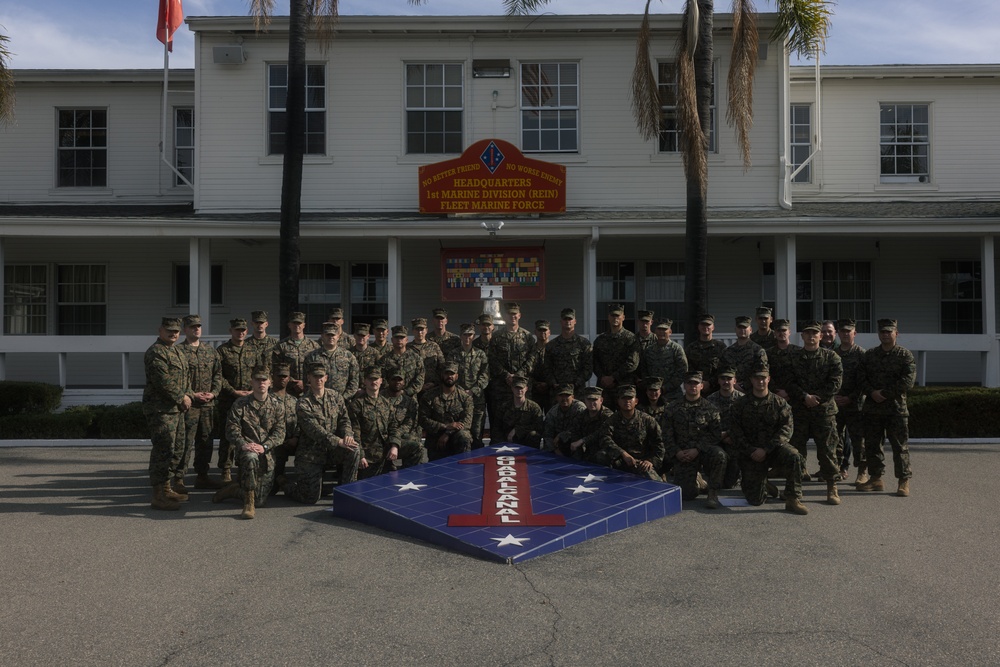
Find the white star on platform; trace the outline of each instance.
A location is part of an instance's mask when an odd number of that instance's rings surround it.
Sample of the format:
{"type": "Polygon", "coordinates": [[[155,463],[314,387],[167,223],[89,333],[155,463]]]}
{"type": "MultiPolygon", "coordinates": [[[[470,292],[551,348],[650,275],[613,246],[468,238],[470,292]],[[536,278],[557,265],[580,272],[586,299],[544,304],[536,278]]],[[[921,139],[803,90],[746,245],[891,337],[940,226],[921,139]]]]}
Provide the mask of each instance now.
{"type": "Polygon", "coordinates": [[[579,476],[579,478],[583,480],[583,483],[588,483],[596,481],[603,481],[607,478],[604,476],[598,476],[593,474],[589,474],[586,476],[579,476]]]}
{"type": "Polygon", "coordinates": [[[404,485],[398,484],[394,485],[399,487],[398,491],[413,490],[419,490],[428,485],[424,484],[417,484],[410,482],[404,485]]]}
{"type": "Polygon", "coordinates": [[[583,493],[587,493],[592,494],[597,490],[597,487],[589,487],[582,485],[575,487],[565,487],[569,490],[573,491],[573,494],[576,495],[583,493]]]}
{"type": "Polygon", "coordinates": [[[505,445],[496,448],[496,452],[512,452],[519,451],[520,447],[513,447],[505,445]]]}
{"type": "Polygon", "coordinates": [[[498,542],[497,546],[499,547],[512,545],[520,547],[523,546],[522,542],[529,541],[531,538],[515,538],[513,535],[509,534],[502,538],[489,538],[498,542]]]}

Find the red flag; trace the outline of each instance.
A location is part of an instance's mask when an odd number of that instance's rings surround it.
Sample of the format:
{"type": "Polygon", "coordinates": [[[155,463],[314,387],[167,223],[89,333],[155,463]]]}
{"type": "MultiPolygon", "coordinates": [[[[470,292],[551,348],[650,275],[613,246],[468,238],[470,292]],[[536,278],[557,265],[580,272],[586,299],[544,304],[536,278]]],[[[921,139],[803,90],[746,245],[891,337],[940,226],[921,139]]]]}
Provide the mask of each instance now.
{"type": "Polygon", "coordinates": [[[182,0],[160,0],[158,20],[156,32],[157,39],[168,47],[168,50],[172,52],[172,37],[174,32],[179,28],[183,21],[182,0]]]}

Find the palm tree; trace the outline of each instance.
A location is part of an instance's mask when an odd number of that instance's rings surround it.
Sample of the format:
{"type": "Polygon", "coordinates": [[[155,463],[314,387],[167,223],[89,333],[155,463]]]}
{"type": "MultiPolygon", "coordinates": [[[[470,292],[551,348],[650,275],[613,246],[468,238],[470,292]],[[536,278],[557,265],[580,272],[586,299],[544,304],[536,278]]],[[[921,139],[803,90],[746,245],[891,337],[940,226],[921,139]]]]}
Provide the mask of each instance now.
{"type": "MultiPolygon", "coordinates": [[[[306,48],[309,29],[316,28],[321,45],[325,48],[329,44],[338,12],[338,0],[291,0],[289,15],[289,43],[286,103],[286,132],[283,164],[279,242],[279,297],[281,323],[287,322],[289,313],[299,309],[299,265],[300,261],[299,228],[301,213],[301,196],[306,117],[305,110],[306,48]]],[[[255,19],[255,27],[259,31],[269,25],[274,9],[275,0],[250,0],[250,13],[255,19]]]]}
{"type": "Polygon", "coordinates": [[[0,125],[13,121],[14,115],[14,77],[9,65],[11,54],[9,48],[9,39],[6,35],[0,34],[0,125]]]}
{"type": "MultiPolygon", "coordinates": [[[[714,0],[686,0],[676,57],[678,68],[678,123],[681,129],[681,148],[687,188],[685,272],[686,332],[695,332],[698,318],[707,310],[707,195],[708,177],[706,156],[710,129],[710,107],[713,79],[713,26],[714,0]]],[[[727,122],[735,128],[745,169],[751,168],[749,134],[753,118],[753,86],[758,49],[757,15],[751,0],[732,0],[733,26],[733,47],[729,70],[727,122]]],[[[791,53],[809,56],[822,47],[828,32],[832,2],[828,0],[773,0],[779,17],[769,39],[784,42],[791,53]]],[[[638,129],[646,140],[659,137],[662,117],[657,81],[651,67],[649,9],[651,0],[647,0],[638,38],[637,55],[632,80],[632,106],[638,129]]],[[[527,14],[546,4],[549,0],[504,0],[508,14],[527,14]]]]}

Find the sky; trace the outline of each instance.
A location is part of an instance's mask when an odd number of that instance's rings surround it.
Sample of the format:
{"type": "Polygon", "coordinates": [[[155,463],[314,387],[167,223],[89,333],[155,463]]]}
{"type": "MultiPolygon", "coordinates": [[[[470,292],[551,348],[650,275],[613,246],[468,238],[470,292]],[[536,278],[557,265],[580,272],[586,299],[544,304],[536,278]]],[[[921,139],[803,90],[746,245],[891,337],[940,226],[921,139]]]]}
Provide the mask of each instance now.
{"type": "MultiPolygon", "coordinates": [[[[1000,0],[840,0],[834,5],[830,36],[820,63],[830,65],[1000,63],[1000,0]]],[[[13,69],[163,68],[162,45],[154,38],[158,0],[0,0],[0,32],[9,36],[13,69]]],[[[341,15],[458,15],[470,13],[469,6],[476,6],[475,14],[502,15],[503,0],[427,0],[416,8],[404,0],[340,0],[341,15]]],[[[642,13],[644,0],[552,0],[545,8],[547,12],[557,14],[642,13]]],[[[183,0],[185,16],[247,15],[248,0],[183,0]]],[[[193,35],[184,24],[175,35],[171,67],[193,68],[193,35]]],[[[681,10],[683,0],[653,0],[653,13],[675,13],[681,10]]],[[[276,14],[287,14],[288,0],[276,0],[276,14]]],[[[756,0],[759,11],[772,9],[774,0],[756,0]]],[[[716,2],[716,11],[728,11],[729,1],[716,2]]]]}

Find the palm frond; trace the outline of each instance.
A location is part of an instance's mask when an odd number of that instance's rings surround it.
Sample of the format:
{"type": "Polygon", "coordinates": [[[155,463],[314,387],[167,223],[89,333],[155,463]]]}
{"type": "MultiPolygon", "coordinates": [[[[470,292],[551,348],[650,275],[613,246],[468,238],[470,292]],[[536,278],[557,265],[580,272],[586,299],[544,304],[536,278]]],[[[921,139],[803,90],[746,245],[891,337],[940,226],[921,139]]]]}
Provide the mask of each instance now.
{"type": "Polygon", "coordinates": [[[826,38],[828,37],[830,21],[835,3],[831,0],[775,0],[777,7],[777,22],[771,34],[771,40],[781,42],[787,40],[787,47],[790,53],[806,57],[811,56],[816,51],[824,52],[826,38]]]}
{"type": "Polygon", "coordinates": [[[696,30],[692,30],[691,22],[697,20],[691,7],[698,0],[687,0],[685,11],[677,47],[677,107],[678,121],[681,131],[681,149],[684,168],[687,179],[700,184],[703,191],[707,183],[707,157],[708,139],[703,131],[698,110],[697,89],[693,54],[689,34],[697,35],[696,30]]]}
{"type": "Polygon", "coordinates": [[[15,97],[14,78],[10,66],[10,59],[12,54],[9,49],[9,38],[0,33],[0,125],[13,122],[14,118],[14,105],[15,97]]]}
{"type": "Polygon", "coordinates": [[[313,24],[321,50],[326,54],[333,39],[339,16],[339,0],[312,0],[310,10],[313,24]]]}
{"type": "Polygon", "coordinates": [[[549,0],[504,0],[505,12],[508,16],[527,15],[539,10],[542,6],[548,4],[549,0]]]}
{"type": "Polygon", "coordinates": [[[733,48],[727,82],[729,103],[727,113],[727,123],[735,129],[738,143],[745,171],[751,168],[750,144],[750,132],[753,122],[753,87],[758,56],[758,35],[756,13],[752,0],[733,0],[732,10],[733,16],[733,48]]]}
{"type": "Polygon", "coordinates": [[[274,4],[274,0],[249,0],[249,12],[254,20],[254,26],[256,33],[266,29],[269,25],[273,16],[274,4]]]}
{"type": "Polygon", "coordinates": [[[631,82],[631,108],[640,134],[646,141],[659,136],[661,129],[662,112],[657,81],[651,65],[650,50],[651,33],[649,17],[649,7],[651,0],[647,0],[646,6],[637,41],[635,62],[631,82]]]}

